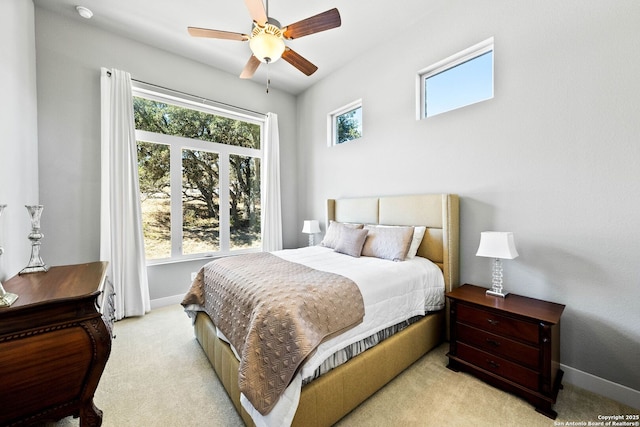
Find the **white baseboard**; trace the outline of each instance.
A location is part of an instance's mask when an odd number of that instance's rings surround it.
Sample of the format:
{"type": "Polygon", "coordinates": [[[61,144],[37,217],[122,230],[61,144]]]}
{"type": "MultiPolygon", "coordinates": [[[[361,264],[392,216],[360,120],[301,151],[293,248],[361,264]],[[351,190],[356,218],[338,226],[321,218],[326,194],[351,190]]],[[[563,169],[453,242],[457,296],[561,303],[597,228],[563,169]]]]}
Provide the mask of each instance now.
{"type": "Polygon", "coordinates": [[[564,372],[563,381],[595,393],[640,410],[640,391],[636,390],[630,388],[579,370],[563,364],[561,364],[561,368],[564,372]]]}
{"type": "Polygon", "coordinates": [[[184,297],[184,293],[179,295],[177,295],[150,300],[150,305],[152,310],[155,309],[167,306],[172,305],[180,304],[184,297]]]}

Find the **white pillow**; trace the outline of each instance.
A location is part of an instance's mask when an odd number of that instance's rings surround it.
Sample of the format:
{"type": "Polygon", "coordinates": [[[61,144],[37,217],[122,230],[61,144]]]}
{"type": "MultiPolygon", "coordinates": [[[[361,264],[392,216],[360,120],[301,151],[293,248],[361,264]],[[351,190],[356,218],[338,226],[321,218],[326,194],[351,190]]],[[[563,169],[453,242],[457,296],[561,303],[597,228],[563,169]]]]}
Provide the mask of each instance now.
{"type": "Polygon", "coordinates": [[[324,237],[320,245],[327,248],[335,249],[341,234],[342,229],[346,227],[350,228],[359,229],[363,229],[363,224],[342,223],[334,221],[330,221],[329,227],[328,227],[324,237]]]}
{"type": "Polygon", "coordinates": [[[348,227],[344,227],[341,231],[338,241],[335,248],[335,252],[346,254],[357,258],[361,256],[361,252],[368,232],[366,229],[359,229],[348,227]]]}
{"type": "Polygon", "coordinates": [[[362,249],[362,255],[397,261],[403,261],[405,258],[411,243],[413,235],[413,227],[397,227],[367,225],[363,228],[369,230],[366,240],[362,249]]]}
{"type": "Polygon", "coordinates": [[[414,227],[414,231],[412,241],[409,249],[405,258],[406,259],[411,259],[415,257],[417,253],[419,247],[423,239],[424,235],[426,231],[426,227],[422,226],[414,227]]]}

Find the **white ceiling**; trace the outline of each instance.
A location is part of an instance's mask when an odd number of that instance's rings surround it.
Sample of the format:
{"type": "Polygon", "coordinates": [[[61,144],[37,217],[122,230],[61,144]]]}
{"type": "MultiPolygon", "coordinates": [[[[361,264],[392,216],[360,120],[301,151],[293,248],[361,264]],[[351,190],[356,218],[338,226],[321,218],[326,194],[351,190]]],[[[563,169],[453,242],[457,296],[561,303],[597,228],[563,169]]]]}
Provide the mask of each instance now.
{"type": "MultiPolygon", "coordinates": [[[[90,9],[95,15],[85,23],[201,62],[239,76],[251,53],[247,42],[197,38],[191,37],[187,32],[187,27],[191,26],[243,33],[250,33],[251,21],[244,0],[34,0],[35,6],[62,14],[78,20],[83,20],[75,10],[76,5],[82,5],[90,9]]],[[[252,80],[266,83],[267,67],[272,86],[296,95],[365,51],[370,50],[390,36],[401,35],[403,28],[417,23],[427,15],[431,1],[417,0],[403,0],[398,4],[388,0],[326,0],[320,1],[270,0],[269,5],[269,15],[278,20],[284,26],[335,7],[339,10],[342,20],[341,27],[286,42],[288,46],[316,65],[319,69],[309,78],[283,60],[267,65],[262,64],[252,80]]]]}

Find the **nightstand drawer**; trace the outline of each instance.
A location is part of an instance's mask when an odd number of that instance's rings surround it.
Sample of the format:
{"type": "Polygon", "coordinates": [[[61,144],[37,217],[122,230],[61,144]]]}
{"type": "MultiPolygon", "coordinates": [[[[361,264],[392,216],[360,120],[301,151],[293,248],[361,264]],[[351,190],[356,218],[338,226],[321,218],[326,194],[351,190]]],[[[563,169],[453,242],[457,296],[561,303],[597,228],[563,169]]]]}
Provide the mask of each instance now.
{"type": "Polygon", "coordinates": [[[520,340],[527,341],[537,345],[539,342],[539,330],[537,324],[511,318],[496,313],[474,308],[463,304],[457,304],[457,321],[475,326],[481,329],[497,334],[510,336],[520,340]]]}
{"type": "Polygon", "coordinates": [[[506,357],[535,369],[539,368],[540,355],[539,349],[510,339],[503,336],[494,334],[463,324],[456,324],[456,336],[458,341],[463,342],[482,349],[488,352],[506,357]]]}
{"type": "Polygon", "coordinates": [[[530,389],[534,390],[538,390],[538,373],[532,370],[519,365],[497,356],[475,348],[462,343],[457,343],[457,357],[485,370],[492,372],[502,377],[510,380],[530,389]]]}

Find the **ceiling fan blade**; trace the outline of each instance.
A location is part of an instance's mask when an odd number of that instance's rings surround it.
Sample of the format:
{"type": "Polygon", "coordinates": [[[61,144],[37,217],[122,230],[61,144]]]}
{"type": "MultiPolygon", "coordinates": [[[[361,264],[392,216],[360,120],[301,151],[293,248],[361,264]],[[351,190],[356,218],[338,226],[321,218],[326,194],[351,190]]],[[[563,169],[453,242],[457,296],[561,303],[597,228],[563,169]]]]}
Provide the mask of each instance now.
{"type": "Polygon", "coordinates": [[[246,41],[250,38],[247,34],[245,34],[216,30],[202,28],[192,27],[188,27],[188,31],[191,36],[197,37],[201,37],[221,39],[229,40],[246,41]]]}
{"type": "Polygon", "coordinates": [[[262,0],[245,0],[245,4],[249,11],[249,13],[253,21],[254,21],[260,26],[264,26],[267,21],[267,17],[264,5],[263,6],[262,0]]]}
{"type": "Polygon", "coordinates": [[[338,10],[335,8],[289,25],[284,30],[284,37],[287,39],[293,39],[323,31],[338,27],[341,25],[341,18],[338,10]]]}
{"type": "Polygon", "coordinates": [[[259,59],[253,55],[252,55],[245,66],[241,74],[240,73],[240,78],[245,79],[251,79],[260,64],[261,63],[259,59]]]}
{"type": "Polygon", "coordinates": [[[284,53],[282,54],[282,58],[289,63],[306,75],[309,76],[315,72],[318,67],[313,64],[297,53],[288,47],[286,47],[284,53]]]}

